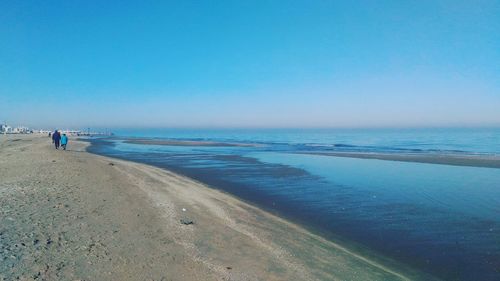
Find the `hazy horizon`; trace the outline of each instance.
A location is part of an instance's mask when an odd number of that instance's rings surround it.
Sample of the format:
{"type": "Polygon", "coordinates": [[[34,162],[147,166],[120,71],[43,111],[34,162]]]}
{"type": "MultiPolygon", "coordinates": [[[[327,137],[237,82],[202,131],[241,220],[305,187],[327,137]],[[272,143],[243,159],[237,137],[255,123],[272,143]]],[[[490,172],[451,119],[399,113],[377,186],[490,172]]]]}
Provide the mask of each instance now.
{"type": "Polygon", "coordinates": [[[356,2],[332,1],[250,2],[218,1],[214,3],[154,1],[146,3],[134,2],[41,2],[0,2],[0,122],[42,128],[140,128],[347,128],[500,127],[500,7],[499,1],[411,1],[356,2]]]}
{"type": "MultiPolygon", "coordinates": [[[[74,130],[95,132],[102,133],[112,133],[131,132],[167,132],[192,131],[211,132],[215,131],[254,132],[262,131],[277,132],[293,132],[297,131],[312,132],[330,131],[347,132],[367,132],[372,131],[381,132],[385,131],[390,132],[402,132],[407,131],[415,132],[420,131],[424,132],[441,131],[445,132],[454,131],[476,131],[480,132],[485,130],[489,131],[494,130],[500,130],[500,125],[486,125],[464,126],[387,126],[357,127],[353,126],[347,127],[285,127],[271,127],[241,126],[235,127],[223,126],[190,126],[176,127],[172,126],[166,127],[156,127],[146,126],[142,127],[110,126],[56,126],[50,125],[48,126],[36,126],[28,128],[36,130],[74,130]]],[[[25,126],[22,124],[6,124],[14,127],[19,126],[25,126]]]]}

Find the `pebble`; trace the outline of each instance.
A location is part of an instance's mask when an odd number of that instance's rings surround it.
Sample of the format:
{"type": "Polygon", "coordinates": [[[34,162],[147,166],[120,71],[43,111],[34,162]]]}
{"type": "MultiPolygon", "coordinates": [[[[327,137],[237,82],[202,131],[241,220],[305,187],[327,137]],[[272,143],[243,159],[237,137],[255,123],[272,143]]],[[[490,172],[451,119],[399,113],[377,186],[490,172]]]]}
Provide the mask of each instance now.
{"type": "Polygon", "coordinates": [[[195,224],[194,223],[192,220],[188,219],[181,219],[180,222],[185,225],[195,224]]]}

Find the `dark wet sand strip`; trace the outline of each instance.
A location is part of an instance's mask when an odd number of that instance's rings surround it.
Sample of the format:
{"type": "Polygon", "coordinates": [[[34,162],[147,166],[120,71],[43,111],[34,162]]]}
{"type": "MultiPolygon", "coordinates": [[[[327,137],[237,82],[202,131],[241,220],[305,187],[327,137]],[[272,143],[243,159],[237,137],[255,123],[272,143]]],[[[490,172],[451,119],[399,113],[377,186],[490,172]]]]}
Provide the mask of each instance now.
{"type": "Polygon", "coordinates": [[[216,147],[254,147],[258,146],[257,144],[245,143],[237,143],[223,142],[201,141],[196,141],[174,140],[165,140],[143,139],[131,139],[123,141],[126,143],[132,144],[153,145],[177,146],[193,146],[216,147]]]}
{"type": "Polygon", "coordinates": [[[373,159],[393,161],[412,162],[461,166],[481,167],[494,168],[500,168],[500,157],[496,156],[470,155],[444,154],[424,154],[420,155],[414,154],[394,154],[374,153],[340,152],[329,152],[325,153],[315,152],[300,152],[300,154],[306,154],[326,156],[341,157],[368,159],[373,159]]]}

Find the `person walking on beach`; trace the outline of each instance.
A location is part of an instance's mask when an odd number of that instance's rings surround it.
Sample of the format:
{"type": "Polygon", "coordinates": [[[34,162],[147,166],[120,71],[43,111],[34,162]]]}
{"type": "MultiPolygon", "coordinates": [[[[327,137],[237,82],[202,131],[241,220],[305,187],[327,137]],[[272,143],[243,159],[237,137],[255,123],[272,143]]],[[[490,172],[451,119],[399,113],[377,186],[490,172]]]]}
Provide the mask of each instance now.
{"type": "Polygon", "coordinates": [[[63,134],[61,137],[61,145],[64,150],[66,150],[66,148],[68,141],[68,136],[67,138],[66,134],[63,134]]]}
{"type": "Polygon", "coordinates": [[[52,139],[54,144],[55,144],[55,148],[58,149],[60,145],[60,141],[61,137],[60,133],[56,130],[55,131],[52,135],[52,139]]]}

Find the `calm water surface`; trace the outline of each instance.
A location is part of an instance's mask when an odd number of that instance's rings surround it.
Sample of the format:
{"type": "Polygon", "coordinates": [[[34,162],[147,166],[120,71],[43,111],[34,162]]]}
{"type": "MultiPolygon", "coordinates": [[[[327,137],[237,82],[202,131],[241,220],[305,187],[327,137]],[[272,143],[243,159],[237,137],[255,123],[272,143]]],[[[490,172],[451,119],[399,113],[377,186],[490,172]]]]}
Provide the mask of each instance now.
{"type": "Polygon", "coordinates": [[[330,239],[340,238],[358,243],[384,255],[447,280],[500,280],[500,169],[456,166],[363,159],[346,158],[296,153],[304,150],[380,152],[391,153],[460,153],[489,156],[500,155],[500,129],[433,129],[426,130],[193,130],[116,130],[123,138],[93,140],[92,152],[150,164],[176,171],[226,191],[313,229],[330,239]],[[123,143],[124,137],[141,137],[189,140],[203,140],[259,143],[258,147],[222,147],[145,145],[123,143]]]}

